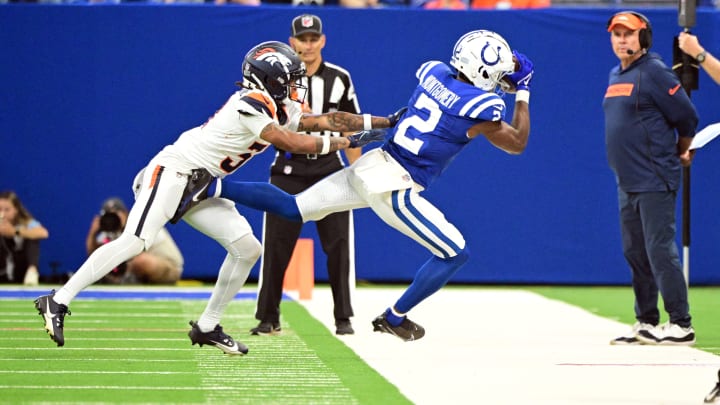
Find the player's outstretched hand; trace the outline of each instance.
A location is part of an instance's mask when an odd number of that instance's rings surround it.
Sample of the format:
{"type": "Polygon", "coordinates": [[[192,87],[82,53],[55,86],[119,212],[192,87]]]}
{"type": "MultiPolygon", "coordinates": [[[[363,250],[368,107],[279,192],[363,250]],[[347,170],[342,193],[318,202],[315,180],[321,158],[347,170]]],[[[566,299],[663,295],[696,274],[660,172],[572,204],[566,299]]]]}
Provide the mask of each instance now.
{"type": "Polygon", "coordinates": [[[386,130],[384,129],[372,129],[358,132],[351,135],[347,136],[347,138],[350,142],[350,148],[356,148],[361,147],[373,142],[380,142],[385,140],[386,130]]]}
{"type": "Polygon", "coordinates": [[[407,106],[405,106],[400,109],[387,117],[390,122],[390,127],[394,127],[397,123],[402,117],[407,110],[407,106]]]}
{"type": "Polygon", "coordinates": [[[505,77],[514,85],[516,90],[529,90],[531,80],[534,73],[534,65],[532,61],[523,54],[513,49],[513,54],[520,67],[516,72],[505,77]]]}

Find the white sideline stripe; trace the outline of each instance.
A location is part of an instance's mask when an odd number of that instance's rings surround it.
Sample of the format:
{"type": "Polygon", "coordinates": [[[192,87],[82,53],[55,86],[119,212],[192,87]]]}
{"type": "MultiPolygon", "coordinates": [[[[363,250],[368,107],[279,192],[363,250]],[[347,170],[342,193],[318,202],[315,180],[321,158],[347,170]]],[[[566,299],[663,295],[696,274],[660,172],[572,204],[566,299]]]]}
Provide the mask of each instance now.
{"type": "MultiPolygon", "coordinates": [[[[678,405],[702,403],[703,398],[716,384],[720,357],[697,349],[679,346],[611,346],[608,341],[629,331],[631,326],[597,316],[580,308],[517,289],[444,288],[410,312],[410,319],[426,328],[426,337],[414,342],[404,342],[393,336],[372,331],[371,321],[399,298],[405,287],[376,289],[361,287],[354,290],[353,303],[355,316],[352,320],[356,335],[338,337],[417,405],[447,403],[582,405],[589,404],[669,404],[678,405]]],[[[330,330],[334,332],[333,306],[329,287],[315,286],[312,300],[298,301],[330,330]]]]}

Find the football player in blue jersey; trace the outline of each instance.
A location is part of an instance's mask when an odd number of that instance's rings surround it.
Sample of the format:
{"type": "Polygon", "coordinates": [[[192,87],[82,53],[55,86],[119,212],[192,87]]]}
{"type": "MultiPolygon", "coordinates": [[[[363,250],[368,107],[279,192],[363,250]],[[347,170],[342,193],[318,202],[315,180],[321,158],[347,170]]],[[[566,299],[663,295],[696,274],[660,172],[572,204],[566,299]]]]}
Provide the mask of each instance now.
{"type": "Polygon", "coordinates": [[[230,182],[216,183],[221,189],[219,196],[247,206],[275,213],[296,221],[316,221],[333,212],[370,207],[383,221],[428,249],[433,255],[417,272],[412,283],[397,301],[372,322],[375,331],[392,334],[408,342],[424,337],[424,328],[407,318],[406,313],[444,286],[469,259],[469,250],[461,232],[445,218],[444,214],[421,195],[445,169],[458,153],[476,137],[483,136],[494,146],[511,154],[519,154],[526,148],[530,129],[529,105],[530,83],[533,76],[533,63],[524,55],[511,49],[507,42],[495,32],[480,30],[464,34],[455,45],[449,66],[439,61],[429,61],[421,65],[416,74],[419,82],[406,107],[391,116],[391,124],[397,124],[385,134],[367,130],[367,136],[387,136],[383,146],[367,152],[351,166],[333,174],[298,195],[290,195],[267,183],[230,182]],[[514,114],[510,123],[505,122],[506,105],[499,91],[515,92],[514,114]]]}

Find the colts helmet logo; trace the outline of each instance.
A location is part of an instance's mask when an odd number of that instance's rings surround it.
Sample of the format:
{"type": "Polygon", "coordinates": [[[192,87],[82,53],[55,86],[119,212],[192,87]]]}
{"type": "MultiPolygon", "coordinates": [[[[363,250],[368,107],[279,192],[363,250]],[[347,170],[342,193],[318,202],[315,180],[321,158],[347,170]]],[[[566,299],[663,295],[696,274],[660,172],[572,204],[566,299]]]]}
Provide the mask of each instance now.
{"type": "Polygon", "coordinates": [[[494,66],[500,62],[500,53],[502,47],[498,46],[496,51],[492,53],[493,49],[488,41],[483,47],[480,54],[481,58],[483,62],[486,66],[494,66]],[[494,53],[496,59],[492,60],[485,56],[489,53],[490,57],[494,53]]]}
{"type": "MultiPolygon", "coordinates": [[[[271,65],[275,66],[279,66],[285,73],[289,73],[289,69],[292,65],[292,61],[286,56],[275,49],[268,47],[269,48],[264,48],[257,51],[254,56],[254,59],[264,61],[271,65]]],[[[277,77],[278,81],[282,84],[286,84],[284,77],[277,77]]]]}

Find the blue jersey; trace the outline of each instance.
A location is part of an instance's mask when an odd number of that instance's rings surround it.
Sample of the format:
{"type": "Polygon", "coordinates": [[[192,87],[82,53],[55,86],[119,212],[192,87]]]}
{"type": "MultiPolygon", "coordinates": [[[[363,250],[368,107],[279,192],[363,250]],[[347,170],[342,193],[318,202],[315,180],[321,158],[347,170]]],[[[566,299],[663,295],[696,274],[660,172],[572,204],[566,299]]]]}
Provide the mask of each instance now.
{"type": "Polygon", "coordinates": [[[414,181],[426,188],[443,172],[454,158],[471,141],[467,136],[468,129],[479,122],[504,120],[506,105],[500,96],[455,79],[453,70],[443,62],[430,61],[423,64],[416,73],[419,83],[408,103],[408,110],[396,126],[389,131],[388,141],[381,147],[397,160],[409,173],[414,181]]]}

